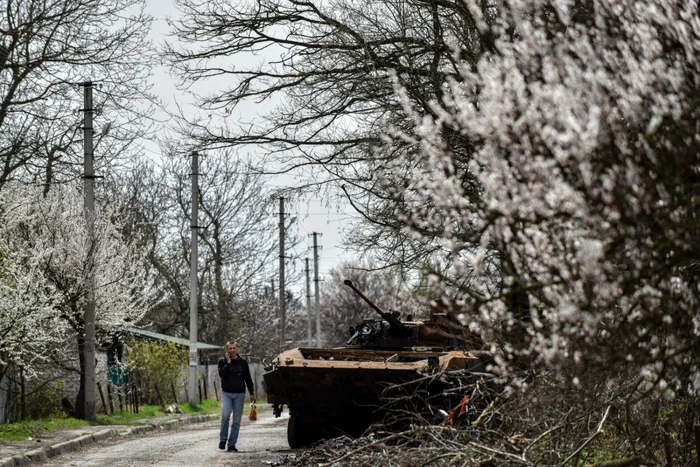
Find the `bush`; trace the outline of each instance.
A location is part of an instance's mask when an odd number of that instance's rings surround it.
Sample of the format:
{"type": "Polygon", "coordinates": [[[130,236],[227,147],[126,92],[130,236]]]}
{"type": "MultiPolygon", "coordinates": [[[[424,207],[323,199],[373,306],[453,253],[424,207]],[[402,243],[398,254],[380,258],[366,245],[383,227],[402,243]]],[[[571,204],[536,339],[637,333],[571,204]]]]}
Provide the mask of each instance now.
{"type": "Polygon", "coordinates": [[[65,380],[59,379],[60,380],[47,381],[40,384],[32,391],[25,396],[26,412],[28,419],[36,420],[46,418],[61,413],[62,409],[60,403],[60,394],[65,384],[65,380]]]}
{"type": "Polygon", "coordinates": [[[157,386],[165,398],[164,392],[171,384],[178,386],[186,371],[188,354],[187,349],[169,342],[147,341],[134,341],[127,347],[126,358],[126,363],[131,375],[143,382],[142,393],[145,403],[159,403],[154,397],[153,388],[157,386]]]}

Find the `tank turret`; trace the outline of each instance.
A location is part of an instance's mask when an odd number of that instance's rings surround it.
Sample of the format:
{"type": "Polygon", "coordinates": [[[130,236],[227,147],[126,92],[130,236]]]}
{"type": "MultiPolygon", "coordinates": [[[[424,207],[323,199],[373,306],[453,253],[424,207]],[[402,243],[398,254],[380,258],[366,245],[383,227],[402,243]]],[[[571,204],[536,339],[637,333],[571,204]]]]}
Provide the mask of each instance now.
{"type": "Polygon", "coordinates": [[[412,347],[415,343],[415,324],[408,325],[399,320],[398,313],[392,312],[385,312],[380,309],[360,291],[356,288],[350,280],[345,280],[343,283],[349,287],[368,304],[376,313],[380,315],[381,319],[366,319],[355,325],[350,326],[350,332],[351,336],[346,345],[351,346],[357,346],[365,348],[397,348],[412,347]]]}
{"type": "Polygon", "coordinates": [[[381,319],[366,319],[355,325],[350,326],[351,337],[345,344],[349,347],[372,349],[404,349],[418,347],[425,347],[443,350],[450,349],[466,349],[469,345],[469,340],[466,335],[466,330],[460,325],[448,319],[448,314],[433,314],[431,321],[402,321],[398,312],[384,312],[355,287],[350,280],[345,280],[344,284],[348,286],[368,304],[376,313],[380,315],[381,319]]]}

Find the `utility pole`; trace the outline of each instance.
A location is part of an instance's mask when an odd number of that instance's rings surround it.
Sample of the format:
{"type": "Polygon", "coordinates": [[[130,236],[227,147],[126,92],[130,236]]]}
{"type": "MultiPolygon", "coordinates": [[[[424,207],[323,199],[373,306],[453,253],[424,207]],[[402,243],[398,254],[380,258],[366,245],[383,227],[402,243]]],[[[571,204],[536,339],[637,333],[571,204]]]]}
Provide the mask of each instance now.
{"type": "Polygon", "coordinates": [[[305,258],[306,287],[306,297],[307,319],[308,330],[307,337],[307,343],[308,347],[312,347],[312,323],[311,304],[310,277],[309,258],[305,258]]]}
{"type": "Polygon", "coordinates": [[[321,333],[321,324],[319,302],[319,277],[318,264],[319,260],[318,253],[317,236],[317,232],[313,232],[313,243],[314,265],[315,300],[316,328],[316,347],[320,348],[322,344],[321,333]]]}
{"type": "Polygon", "coordinates": [[[190,338],[189,349],[189,368],[188,391],[188,403],[194,407],[197,403],[197,336],[198,332],[197,325],[197,274],[198,252],[198,162],[198,154],[195,150],[192,154],[191,209],[191,247],[190,266],[190,321],[189,334],[190,338]]]}
{"type": "Polygon", "coordinates": [[[284,213],[284,198],[280,196],[279,228],[279,241],[280,247],[279,262],[279,288],[280,292],[279,297],[280,321],[280,351],[284,350],[286,344],[285,337],[285,261],[284,240],[285,236],[284,213]]]}
{"type": "Polygon", "coordinates": [[[95,361],[95,318],[96,310],[94,270],[95,266],[95,250],[94,219],[95,215],[94,182],[93,121],[93,84],[90,80],[81,84],[84,88],[84,120],[83,124],[84,136],[84,189],[85,193],[84,210],[88,231],[90,252],[88,262],[86,287],[87,291],[83,320],[85,333],[83,354],[84,358],[84,416],[87,421],[96,421],[95,361]]]}

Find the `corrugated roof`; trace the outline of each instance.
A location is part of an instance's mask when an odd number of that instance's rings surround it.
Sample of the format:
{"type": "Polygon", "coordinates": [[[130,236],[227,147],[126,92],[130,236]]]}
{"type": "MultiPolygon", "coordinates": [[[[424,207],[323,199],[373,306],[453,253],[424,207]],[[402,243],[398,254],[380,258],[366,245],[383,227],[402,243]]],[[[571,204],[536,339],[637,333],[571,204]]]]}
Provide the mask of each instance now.
{"type": "MultiPolygon", "coordinates": [[[[177,337],[170,336],[145,330],[134,328],[126,328],[125,330],[130,333],[159,340],[163,340],[181,345],[188,347],[190,343],[188,339],[177,337]]],[[[201,342],[197,342],[197,350],[206,349],[217,349],[221,350],[224,346],[219,346],[211,344],[201,342]]]]}

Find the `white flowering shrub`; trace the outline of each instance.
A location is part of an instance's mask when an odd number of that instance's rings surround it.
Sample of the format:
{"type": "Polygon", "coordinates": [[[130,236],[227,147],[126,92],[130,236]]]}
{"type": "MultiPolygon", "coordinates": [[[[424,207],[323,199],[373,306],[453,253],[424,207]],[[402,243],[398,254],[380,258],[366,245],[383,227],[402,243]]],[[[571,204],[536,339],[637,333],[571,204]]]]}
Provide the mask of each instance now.
{"type": "MultiPolygon", "coordinates": [[[[519,426],[542,444],[539,434],[558,424],[571,432],[563,436],[572,453],[590,429],[577,423],[602,403],[615,405],[611,418],[619,429],[608,443],[622,454],[667,452],[667,461],[691,462],[692,428],[700,419],[697,395],[700,388],[700,263],[698,209],[700,198],[700,67],[700,19],[697,2],[658,0],[584,1],[504,0],[481,10],[475,2],[465,2],[481,35],[495,38],[495,52],[484,51],[475,65],[466,62],[445,86],[445,97],[434,105],[430,114],[420,113],[403,97],[406,114],[415,121],[414,131],[389,130],[387,140],[417,148],[384,175],[386,186],[398,187],[407,207],[403,212],[408,231],[418,237],[430,231],[448,253],[451,269],[433,276],[433,288],[461,300],[464,323],[481,330],[497,354],[494,370],[532,390],[503,413],[523,419],[519,426]]],[[[546,461],[561,462],[565,444],[547,447],[546,461]]]]}
{"type": "Polygon", "coordinates": [[[12,364],[22,364],[31,374],[34,363],[74,355],[83,336],[83,304],[86,294],[88,268],[94,264],[97,339],[122,326],[137,322],[145,311],[145,303],[151,293],[148,270],[143,267],[142,255],[132,242],[122,237],[117,218],[97,208],[94,239],[90,239],[83,214],[83,197],[73,186],[53,186],[45,196],[42,188],[5,183],[0,198],[0,330],[0,369],[12,364]]]}
{"type": "Polygon", "coordinates": [[[420,153],[404,164],[416,167],[405,186],[415,209],[406,213],[407,225],[438,231],[454,257],[452,274],[441,278],[438,285],[457,295],[479,316],[482,328],[521,329],[522,340],[503,342],[502,370],[512,369],[507,357],[521,352],[535,357],[542,362],[575,371],[587,365],[610,365],[626,362],[639,368],[645,381],[669,393],[700,390],[700,341],[698,231],[700,121],[697,104],[699,97],[700,20],[697,2],[629,1],[555,2],[511,0],[486,11],[470,8],[481,31],[497,34],[497,54],[484,53],[474,69],[466,64],[449,84],[448,97],[434,106],[434,115],[408,113],[416,120],[415,134],[391,135],[421,145],[420,153]],[[519,311],[513,308],[513,296],[527,297],[519,311]],[[473,278],[466,287],[457,284],[466,274],[473,278]]]}

